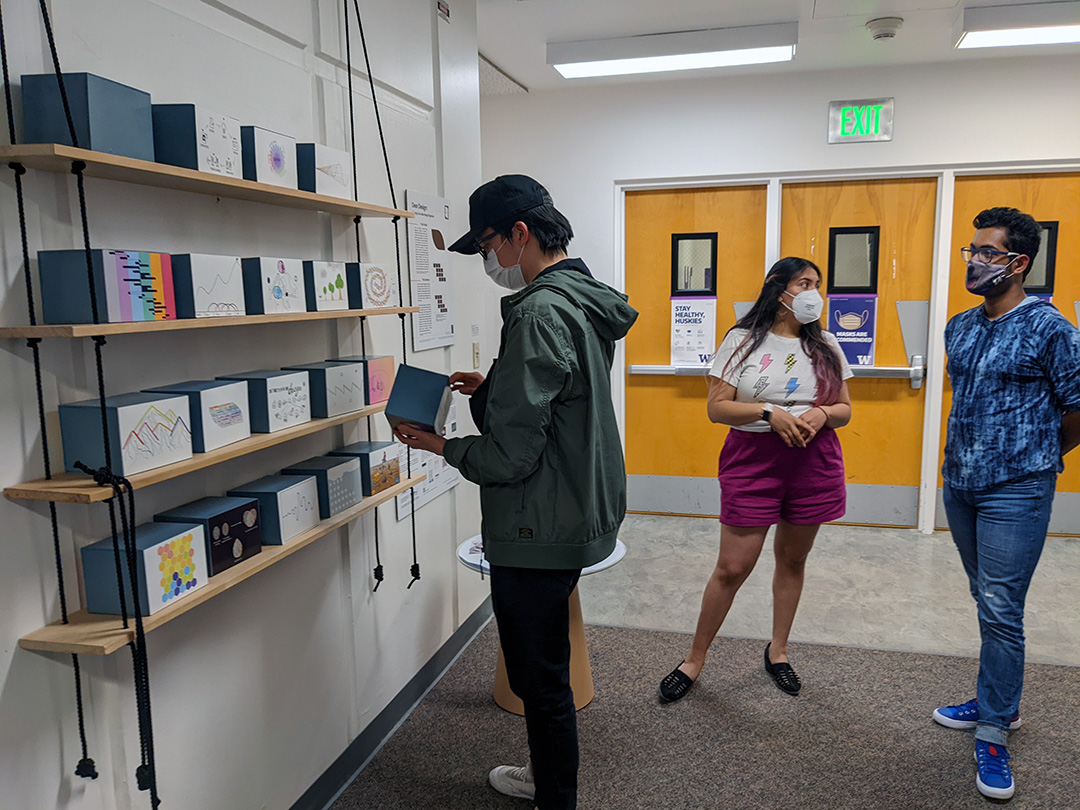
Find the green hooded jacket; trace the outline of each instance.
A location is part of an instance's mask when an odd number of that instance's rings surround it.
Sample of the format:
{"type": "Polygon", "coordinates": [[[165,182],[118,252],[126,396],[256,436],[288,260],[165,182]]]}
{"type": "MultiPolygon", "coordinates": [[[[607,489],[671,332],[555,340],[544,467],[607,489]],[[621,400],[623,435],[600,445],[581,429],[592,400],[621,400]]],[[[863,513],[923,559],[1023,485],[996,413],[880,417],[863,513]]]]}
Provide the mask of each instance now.
{"type": "Polygon", "coordinates": [[[502,299],[503,324],[499,355],[487,378],[488,396],[480,435],[447,440],[444,452],[447,462],[481,488],[482,533],[487,560],[494,565],[547,569],[578,569],[597,563],[611,553],[626,509],[626,476],[621,442],[611,399],[610,383],[615,341],[625,336],[637,317],[626,296],[591,277],[580,259],[566,259],[547,269],[524,289],[502,299]]]}

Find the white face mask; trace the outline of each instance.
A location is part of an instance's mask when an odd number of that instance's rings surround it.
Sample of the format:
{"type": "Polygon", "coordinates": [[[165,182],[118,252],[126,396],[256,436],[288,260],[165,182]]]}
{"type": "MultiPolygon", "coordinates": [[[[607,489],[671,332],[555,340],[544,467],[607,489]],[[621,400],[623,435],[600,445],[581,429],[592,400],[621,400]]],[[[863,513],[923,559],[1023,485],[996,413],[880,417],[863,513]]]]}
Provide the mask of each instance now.
{"type": "Polygon", "coordinates": [[[524,245],[519,253],[518,262],[511,267],[503,268],[498,261],[497,254],[508,241],[504,239],[498,249],[488,250],[483,259],[484,270],[491,280],[501,287],[514,291],[523,289],[526,285],[522,270],[519,262],[524,249],[524,245]]]}
{"type": "MultiPolygon", "coordinates": [[[[816,289],[804,291],[792,297],[792,305],[783,304],[794,314],[797,321],[801,324],[807,324],[820,319],[823,312],[824,300],[816,289]]],[[[792,293],[784,291],[788,296],[792,293]]]]}

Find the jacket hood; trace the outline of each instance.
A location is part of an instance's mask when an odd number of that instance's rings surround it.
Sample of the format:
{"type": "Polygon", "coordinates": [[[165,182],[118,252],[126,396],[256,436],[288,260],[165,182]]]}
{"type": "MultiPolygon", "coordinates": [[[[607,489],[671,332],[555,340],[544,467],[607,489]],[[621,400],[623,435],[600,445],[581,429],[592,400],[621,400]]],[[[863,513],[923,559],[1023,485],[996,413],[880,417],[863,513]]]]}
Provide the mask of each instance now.
{"type": "Polygon", "coordinates": [[[606,340],[616,341],[624,337],[638,317],[638,312],[628,304],[628,297],[602,282],[592,277],[583,261],[571,258],[561,261],[544,272],[522,290],[502,299],[502,312],[505,319],[507,313],[529,297],[543,290],[549,290],[561,295],[580,309],[600,336],[606,340]]]}

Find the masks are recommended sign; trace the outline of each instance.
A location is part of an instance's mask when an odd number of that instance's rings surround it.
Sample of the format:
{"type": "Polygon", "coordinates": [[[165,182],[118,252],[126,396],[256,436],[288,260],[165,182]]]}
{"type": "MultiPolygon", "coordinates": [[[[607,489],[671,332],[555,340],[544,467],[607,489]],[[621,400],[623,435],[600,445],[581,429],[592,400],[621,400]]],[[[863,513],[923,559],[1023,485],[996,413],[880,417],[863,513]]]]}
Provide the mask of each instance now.
{"type": "Polygon", "coordinates": [[[851,296],[831,295],[829,299],[829,313],[828,328],[835,336],[850,366],[873,366],[875,361],[875,342],[877,307],[877,295],[855,295],[851,296]]]}
{"type": "Polygon", "coordinates": [[[702,365],[708,362],[716,348],[716,312],[717,302],[715,298],[688,297],[672,297],[671,302],[671,335],[670,364],[682,366],[689,365],[702,365]]]}

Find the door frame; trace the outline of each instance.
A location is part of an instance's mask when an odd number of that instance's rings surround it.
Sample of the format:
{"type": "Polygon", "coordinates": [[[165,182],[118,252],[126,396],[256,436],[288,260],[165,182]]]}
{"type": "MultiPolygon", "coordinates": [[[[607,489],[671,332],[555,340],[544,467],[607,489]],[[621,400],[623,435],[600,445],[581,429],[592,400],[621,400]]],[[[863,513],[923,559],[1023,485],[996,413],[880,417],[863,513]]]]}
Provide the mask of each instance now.
{"type": "MultiPolygon", "coordinates": [[[[613,182],[614,229],[613,286],[624,293],[626,286],[625,224],[626,193],[635,191],[716,188],[730,186],[763,185],[767,186],[765,265],[763,273],[780,257],[781,207],[783,186],[787,184],[913,178],[936,178],[937,185],[926,376],[918,506],[917,529],[926,535],[934,533],[945,369],[944,330],[947,320],[949,277],[955,180],[960,177],[1002,174],[1054,174],[1080,171],[1080,160],[1049,160],[1041,161],[902,166],[873,169],[859,168],[737,175],[624,179],[613,182]]],[[[621,438],[625,447],[626,363],[625,341],[618,341],[612,371],[612,396],[621,438]]]]}

